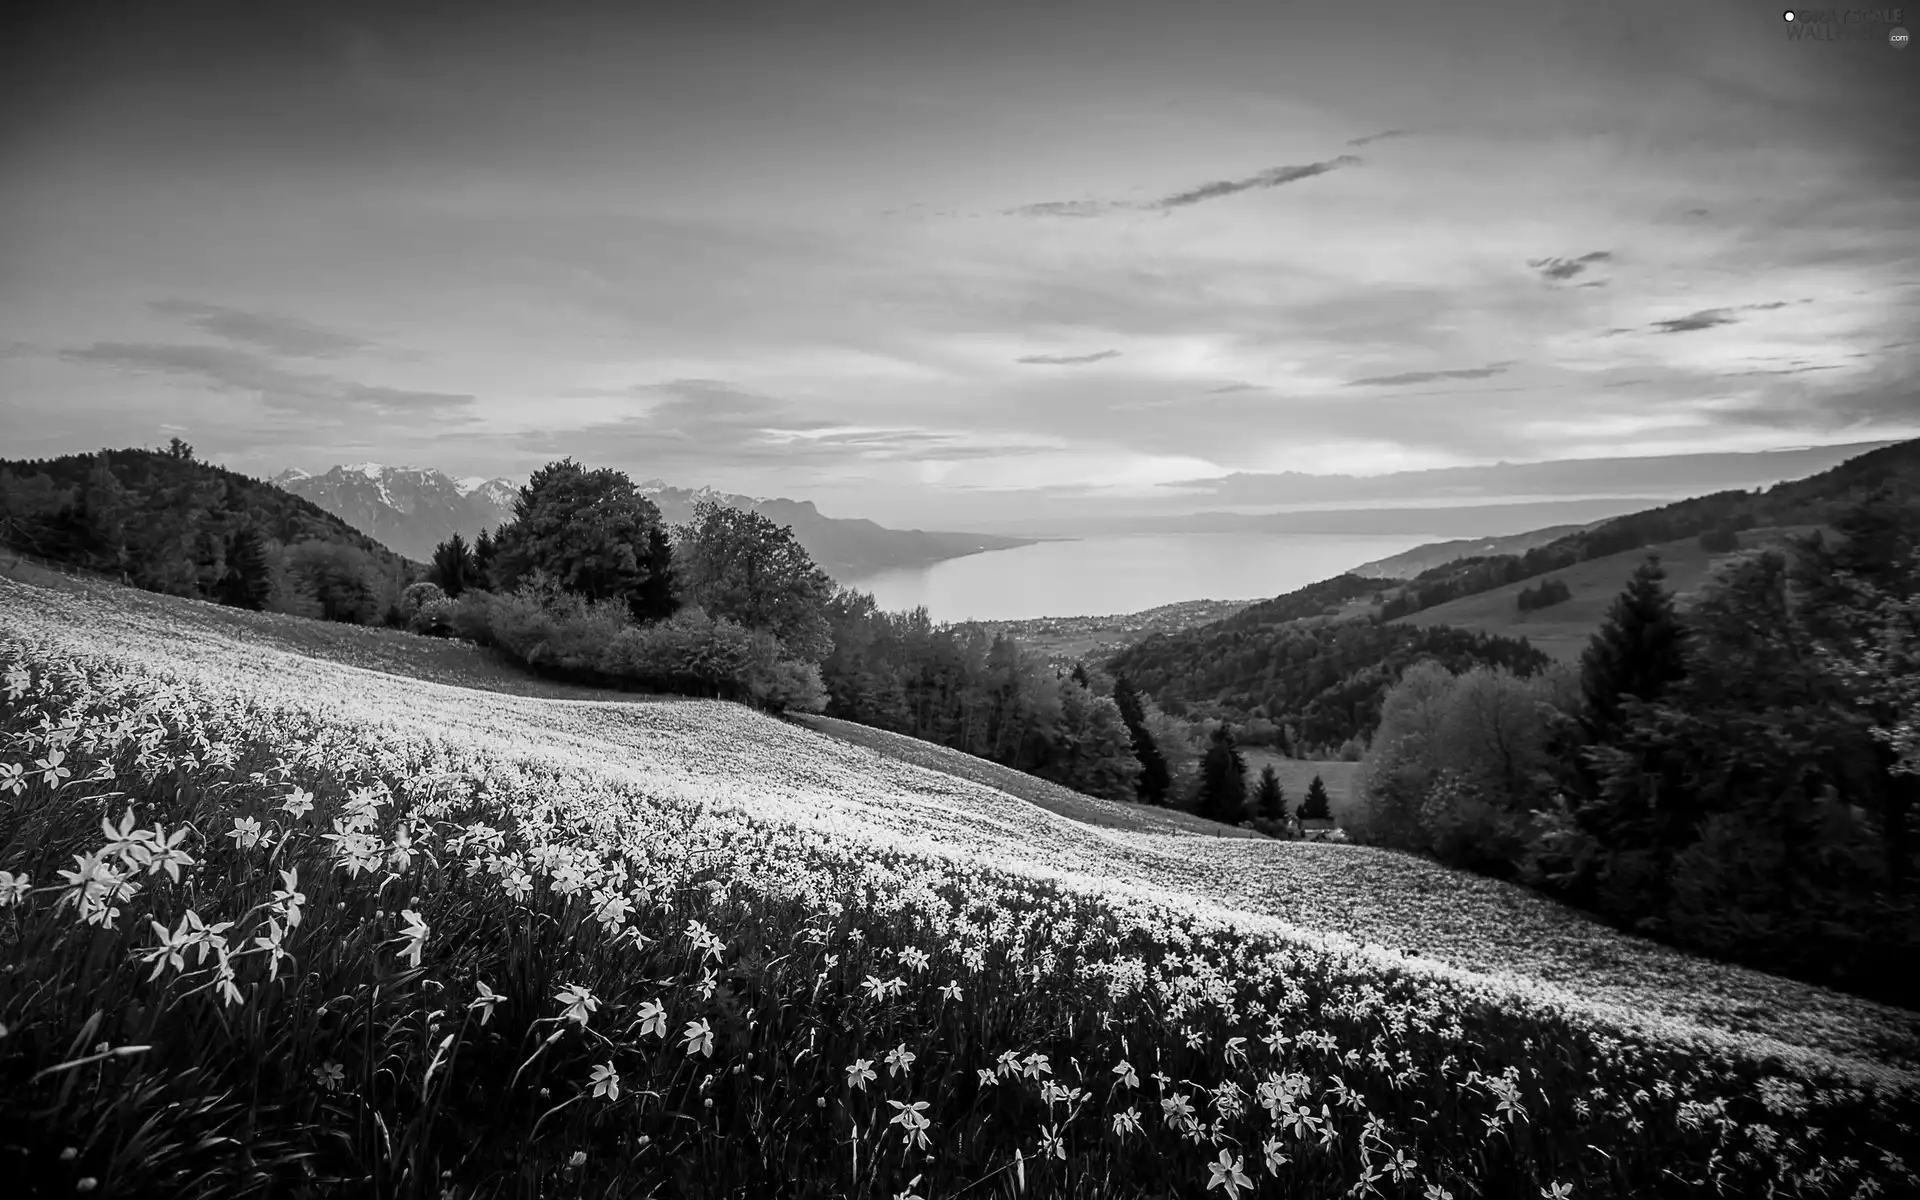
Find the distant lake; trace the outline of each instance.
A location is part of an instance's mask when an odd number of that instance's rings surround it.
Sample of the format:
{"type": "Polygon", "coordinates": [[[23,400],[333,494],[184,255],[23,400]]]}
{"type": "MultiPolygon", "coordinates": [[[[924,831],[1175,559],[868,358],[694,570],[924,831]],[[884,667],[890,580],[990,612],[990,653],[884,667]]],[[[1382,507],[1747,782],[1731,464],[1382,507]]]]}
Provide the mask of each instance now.
{"type": "Polygon", "coordinates": [[[882,610],[907,610],[924,605],[935,621],[993,620],[1130,613],[1178,601],[1202,599],[1238,600],[1271,597],[1437,540],[1432,534],[1382,535],[1235,533],[1186,533],[1094,536],[981,553],[920,567],[894,569],[844,583],[874,594],[882,610]]]}

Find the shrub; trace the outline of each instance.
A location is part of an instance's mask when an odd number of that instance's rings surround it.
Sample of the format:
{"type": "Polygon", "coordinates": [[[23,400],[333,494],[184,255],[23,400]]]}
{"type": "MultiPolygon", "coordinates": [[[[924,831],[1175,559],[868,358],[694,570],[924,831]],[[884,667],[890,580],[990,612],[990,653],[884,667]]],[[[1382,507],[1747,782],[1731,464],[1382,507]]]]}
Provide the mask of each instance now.
{"type": "Polygon", "coordinates": [[[410,626],[421,609],[429,604],[447,599],[447,595],[435,582],[423,581],[407,586],[400,595],[399,606],[402,618],[410,626]]]}
{"type": "Polygon", "coordinates": [[[1737,529],[1730,525],[1724,525],[1702,533],[1698,540],[1699,548],[1710,553],[1729,553],[1737,551],[1742,547],[1737,529]]]}
{"type": "Polygon", "coordinates": [[[1524,613],[1556,605],[1571,598],[1571,589],[1561,580],[1549,577],[1533,587],[1523,588],[1517,598],[1518,610],[1524,613]]]}

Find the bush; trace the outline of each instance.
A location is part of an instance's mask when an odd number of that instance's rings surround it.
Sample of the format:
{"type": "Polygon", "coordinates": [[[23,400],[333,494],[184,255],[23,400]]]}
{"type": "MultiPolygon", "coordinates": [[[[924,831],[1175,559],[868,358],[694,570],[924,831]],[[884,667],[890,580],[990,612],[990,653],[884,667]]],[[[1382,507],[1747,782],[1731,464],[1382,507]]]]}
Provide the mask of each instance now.
{"type": "Polygon", "coordinates": [[[1570,588],[1561,580],[1549,577],[1533,587],[1523,588],[1517,598],[1518,610],[1524,613],[1556,605],[1571,598],[1570,588]]]}
{"type": "Polygon", "coordinates": [[[726,618],[715,619],[697,606],[686,607],[667,620],[623,628],[606,639],[593,661],[593,669],[604,675],[661,690],[750,701],[774,711],[822,711],[827,695],[818,667],[786,656],[779,641],[768,632],[750,630],[726,618]]]}
{"type": "Polygon", "coordinates": [[[402,591],[399,600],[399,607],[402,619],[411,627],[420,610],[427,605],[446,600],[448,595],[434,582],[424,581],[410,585],[402,591]]]}
{"type": "Polygon", "coordinates": [[[1729,553],[1737,551],[1742,547],[1737,529],[1730,525],[1725,525],[1703,532],[1698,539],[1698,544],[1701,549],[1710,553],[1729,553]]]}

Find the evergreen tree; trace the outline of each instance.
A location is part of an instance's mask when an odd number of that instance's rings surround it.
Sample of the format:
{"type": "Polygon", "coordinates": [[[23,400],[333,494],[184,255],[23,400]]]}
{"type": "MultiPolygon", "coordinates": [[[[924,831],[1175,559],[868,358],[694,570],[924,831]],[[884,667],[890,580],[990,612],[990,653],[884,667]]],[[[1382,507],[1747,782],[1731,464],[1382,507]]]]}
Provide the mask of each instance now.
{"type": "Polygon", "coordinates": [[[1214,731],[1202,763],[1194,807],[1197,815],[1229,825],[1236,825],[1245,819],[1246,795],[1246,763],[1234,741],[1229,727],[1223,722],[1214,731]]]}
{"type": "Polygon", "coordinates": [[[1604,625],[1593,635],[1581,661],[1581,686],[1584,705],[1581,726],[1591,744],[1611,743],[1623,724],[1623,704],[1628,696],[1653,704],[1686,675],[1686,628],[1675,612],[1672,595],[1664,587],[1665,574],[1656,556],[1648,556],[1613,602],[1604,625]]]}
{"type": "Polygon", "coordinates": [[[248,525],[242,527],[229,538],[225,552],[226,570],[220,581],[218,594],[221,603],[254,611],[263,611],[274,589],[266,539],[257,527],[248,525]]]}
{"type": "Polygon", "coordinates": [[[1303,820],[1331,820],[1329,796],[1321,776],[1317,774],[1311,780],[1304,799],[1297,814],[1303,820]]]}
{"type": "Polygon", "coordinates": [[[494,569],[499,548],[491,530],[483,528],[478,534],[472,546],[473,574],[468,585],[483,590],[498,590],[498,585],[494,578],[494,569]]]}
{"type": "Polygon", "coordinates": [[[1137,797],[1145,804],[1165,806],[1172,781],[1170,767],[1145,724],[1144,708],[1135,689],[1124,676],[1115,680],[1113,696],[1127,730],[1134,755],[1140,766],[1135,787],[1137,797]]]}
{"type": "Polygon", "coordinates": [[[1284,791],[1273,765],[1267,764],[1262,770],[1255,792],[1255,807],[1260,818],[1272,821],[1283,821],[1286,815],[1284,791]]]}
{"type": "Polygon", "coordinates": [[[448,540],[436,545],[430,566],[429,579],[438,585],[448,597],[457,598],[477,579],[474,551],[456,530],[448,540]]]}

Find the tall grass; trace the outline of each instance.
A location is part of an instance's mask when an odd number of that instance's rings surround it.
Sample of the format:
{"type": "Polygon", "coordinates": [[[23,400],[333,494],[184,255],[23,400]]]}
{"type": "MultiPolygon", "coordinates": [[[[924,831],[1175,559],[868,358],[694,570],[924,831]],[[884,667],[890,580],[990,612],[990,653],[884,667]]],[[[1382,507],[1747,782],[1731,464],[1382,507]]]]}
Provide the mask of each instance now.
{"type": "Polygon", "coordinates": [[[560,1195],[1024,1196],[1845,1196],[1910,1192],[1920,1101],[1896,1078],[1736,1053],[1723,1044],[1611,1030],[1547,1001],[1385,956],[1256,929],[1210,913],[907,847],[866,829],[827,833],[750,810],[654,795],[641,782],[418,727],[372,723],[304,696],[297,679],[259,683],[149,665],[135,671],[74,643],[4,636],[0,652],[0,1140],[28,1194],[515,1196],[560,1195]]]}

